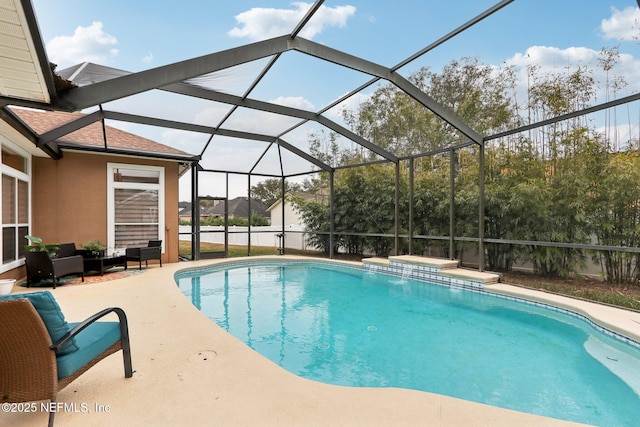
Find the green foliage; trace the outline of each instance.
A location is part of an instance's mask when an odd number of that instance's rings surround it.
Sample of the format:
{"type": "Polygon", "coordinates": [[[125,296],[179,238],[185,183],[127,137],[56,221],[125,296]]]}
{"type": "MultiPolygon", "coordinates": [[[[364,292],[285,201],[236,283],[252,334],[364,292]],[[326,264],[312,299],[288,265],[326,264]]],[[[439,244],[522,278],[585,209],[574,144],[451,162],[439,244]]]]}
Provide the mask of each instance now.
{"type": "Polygon", "coordinates": [[[270,225],[270,223],[269,219],[256,213],[252,213],[251,218],[251,226],[266,226],[270,225]]]}
{"type": "Polygon", "coordinates": [[[98,240],[93,240],[88,242],[83,245],[83,249],[87,250],[88,251],[102,251],[107,249],[108,248],[104,245],[98,240]]]}
{"type": "Polygon", "coordinates": [[[311,246],[316,248],[325,253],[329,253],[331,248],[329,235],[330,227],[330,210],[327,204],[318,202],[314,200],[306,201],[299,199],[296,206],[301,213],[302,219],[308,232],[308,242],[311,246]]]}
{"type": "MultiPolygon", "coordinates": [[[[208,216],[208,217],[200,219],[200,226],[224,226],[225,222],[224,217],[212,216],[208,216]]],[[[252,212],[251,221],[251,226],[265,226],[269,225],[269,220],[261,215],[252,212]]],[[[240,226],[245,227],[249,225],[249,221],[245,218],[239,217],[229,217],[228,222],[229,226],[240,226]]],[[[189,223],[184,225],[191,225],[189,223]]]]}
{"type": "MultiPolygon", "coordinates": [[[[424,160],[415,176],[414,193],[414,233],[418,235],[433,236],[449,235],[449,161],[448,156],[436,156],[424,160]]],[[[425,253],[429,247],[428,241],[419,240],[415,242],[414,249],[416,253],[425,253]]],[[[448,246],[440,241],[435,241],[435,245],[443,247],[448,246]]]]}
{"type": "MultiPolygon", "coordinates": [[[[587,251],[561,245],[596,243],[607,246],[640,247],[640,156],[633,140],[621,148],[617,135],[614,110],[613,121],[607,111],[604,137],[589,128],[587,117],[576,117],[485,144],[484,236],[489,239],[531,241],[537,244],[486,243],[485,257],[488,269],[509,271],[516,262],[531,264],[536,272],[549,277],[571,276],[586,265],[587,251]]],[[[523,123],[532,123],[589,107],[598,88],[591,69],[584,66],[543,74],[536,66],[527,68],[529,91],[523,111],[511,95],[515,91],[514,69],[496,70],[470,58],[450,62],[439,75],[424,68],[410,76],[409,80],[480,133],[490,135],[523,123]]],[[[391,234],[395,231],[395,169],[389,164],[337,170],[334,191],[336,246],[350,253],[373,252],[383,256],[391,250],[392,238],[354,236],[350,233],[391,234]]],[[[355,132],[398,156],[410,156],[467,141],[465,137],[393,85],[379,87],[357,111],[345,111],[345,120],[355,132]]],[[[449,236],[451,157],[446,153],[416,159],[414,166],[414,236],[449,236]]],[[[477,237],[479,220],[478,148],[456,149],[454,160],[454,232],[456,237],[477,237]]],[[[353,164],[376,159],[375,155],[362,149],[340,147],[334,134],[311,135],[311,153],[332,166],[353,164]]],[[[637,253],[604,250],[592,255],[602,266],[604,276],[612,283],[637,283],[640,278],[640,258],[637,253]]],[[[313,244],[328,252],[330,223],[328,203],[301,202],[301,211],[313,244]]],[[[601,52],[601,65],[607,76],[606,91],[614,94],[626,84],[612,73],[619,57],[616,49],[601,52]]],[[[407,179],[404,169],[401,175],[399,228],[406,233],[408,221],[407,179]]],[[[426,252],[434,245],[448,251],[447,240],[415,240],[414,253],[426,252]]],[[[329,187],[326,173],[313,182],[314,188],[329,187]]],[[[460,254],[463,243],[456,243],[454,258],[460,254]]]]}
{"type": "MultiPolygon", "coordinates": [[[[367,250],[379,255],[388,255],[392,249],[392,240],[383,236],[357,236],[350,233],[392,234],[395,226],[395,169],[386,164],[364,167],[343,169],[336,176],[334,187],[334,225],[336,233],[334,250],[341,248],[349,254],[362,254],[367,250]]],[[[328,204],[313,200],[307,201],[297,199],[297,206],[308,231],[310,244],[326,253],[330,250],[329,234],[330,228],[330,214],[328,204]]]]}
{"type": "MultiPolygon", "coordinates": [[[[508,68],[497,70],[493,67],[480,64],[477,58],[465,58],[453,61],[444,68],[441,74],[435,74],[427,68],[422,68],[410,75],[408,79],[442,105],[451,110],[466,123],[472,123],[476,131],[488,134],[507,129],[507,125],[515,121],[517,116],[510,94],[515,86],[514,71],[508,68]]],[[[446,146],[468,141],[467,139],[445,122],[395,86],[391,85],[381,87],[373,93],[369,100],[361,104],[357,112],[344,111],[345,121],[353,128],[356,133],[399,156],[430,151],[446,146]]],[[[346,157],[344,153],[338,153],[333,150],[331,156],[334,160],[346,157]]]]}
{"type": "MultiPolygon", "coordinates": [[[[257,201],[268,207],[281,198],[282,192],[282,181],[279,179],[267,179],[251,187],[251,195],[252,199],[257,201]]],[[[285,181],[285,194],[293,192],[301,191],[302,187],[300,184],[285,181]]]]}
{"type": "MultiPolygon", "coordinates": [[[[609,246],[617,246],[636,247],[640,246],[640,160],[636,149],[625,153],[604,154],[604,160],[600,161],[599,169],[595,171],[591,189],[592,196],[588,212],[591,225],[591,231],[597,238],[598,244],[609,246]]],[[[638,253],[622,252],[606,250],[597,253],[594,258],[602,264],[607,280],[613,283],[624,283],[637,282],[640,278],[640,259],[638,253]]]]}
{"type": "Polygon", "coordinates": [[[34,252],[45,251],[52,255],[56,253],[59,248],[59,244],[44,244],[42,239],[35,236],[28,235],[24,237],[31,243],[24,246],[27,251],[34,252]]]}

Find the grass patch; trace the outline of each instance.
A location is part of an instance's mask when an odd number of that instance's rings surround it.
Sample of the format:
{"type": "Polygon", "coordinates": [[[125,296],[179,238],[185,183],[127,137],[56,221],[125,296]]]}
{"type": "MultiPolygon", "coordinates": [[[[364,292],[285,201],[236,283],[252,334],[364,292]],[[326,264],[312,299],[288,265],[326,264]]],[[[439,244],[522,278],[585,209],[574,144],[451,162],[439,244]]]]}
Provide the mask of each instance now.
{"type": "Polygon", "coordinates": [[[606,282],[606,281],[583,277],[562,279],[563,278],[547,278],[528,273],[508,272],[510,273],[503,273],[505,283],[524,286],[567,296],[574,297],[640,311],[640,287],[630,285],[625,287],[615,286],[606,282]]]}

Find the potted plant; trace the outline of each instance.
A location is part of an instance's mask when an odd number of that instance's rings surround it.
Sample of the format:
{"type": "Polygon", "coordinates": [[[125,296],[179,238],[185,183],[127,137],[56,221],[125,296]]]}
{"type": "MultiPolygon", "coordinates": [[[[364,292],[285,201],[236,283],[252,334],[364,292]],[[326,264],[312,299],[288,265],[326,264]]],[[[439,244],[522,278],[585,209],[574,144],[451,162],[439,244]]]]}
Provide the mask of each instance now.
{"type": "Polygon", "coordinates": [[[102,244],[99,240],[93,240],[83,245],[83,249],[91,256],[98,258],[100,257],[104,257],[106,246],[102,244]]]}
{"type": "Polygon", "coordinates": [[[55,255],[59,248],[59,244],[44,244],[41,238],[29,235],[24,237],[31,243],[28,245],[23,246],[27,251],[32,252],[46,251],[50,256],[55,255]]]}

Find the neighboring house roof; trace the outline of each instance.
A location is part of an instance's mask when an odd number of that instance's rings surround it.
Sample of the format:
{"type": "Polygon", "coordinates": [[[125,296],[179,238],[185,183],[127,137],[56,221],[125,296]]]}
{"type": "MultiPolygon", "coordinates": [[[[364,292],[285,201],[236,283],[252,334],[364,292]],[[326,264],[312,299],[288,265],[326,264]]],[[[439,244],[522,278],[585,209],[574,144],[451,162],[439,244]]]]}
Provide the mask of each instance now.
{"type": "MultiPolygon", "coordinates": [[[[228,201],[228,214],[237,217],[241,217],[248,218],[249,208],[248,197],[238,197],[228,201]]],[[[266,207],[261,203],[251,198],[251,210],[253,214],[256,214],[261,216],[268,217],[266,207]]],[[[224,203],[219,203],[204,210],[203,216],[204,215],[224,216],[224,203]]]]}
{"type": "MultiPolygon", "coordinates": [[[[179,214],[178,212],[179,217],[186,217],[184,216],[190,217],[192,214],[192,206],[191,202],[179,202],[179,214]]],[[[200,215],[204,215],[204,209],[201,205],[200,208],[200,215]]]]}
{"type": "MultiPolygon", "coordinates": [[[[103,130],[102,122],[98,121],[56,139],[59,146],[63,148],[86,148],[90,147],[105,148],[105,138],[104,133],[106,132],[109,149],[125,152],[129,151],[136,154],[165,155],[188,158],[192,159],[193,155],[177,149],[131,133],[106,125],[103,130]]],[[[55,111],[41,111],[19,108],[10,109],[28,126],[40,135],[81,118],[87,115],[81,113],[70,113],[55,111]]]]}

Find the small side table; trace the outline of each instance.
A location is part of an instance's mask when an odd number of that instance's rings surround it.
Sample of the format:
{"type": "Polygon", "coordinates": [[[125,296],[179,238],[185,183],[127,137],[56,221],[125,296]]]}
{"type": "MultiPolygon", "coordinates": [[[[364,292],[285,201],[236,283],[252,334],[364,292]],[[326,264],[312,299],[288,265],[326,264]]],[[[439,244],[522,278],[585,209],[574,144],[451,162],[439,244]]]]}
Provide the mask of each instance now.
{"type": "Polygon", "coordinates": [[[91,258],[83,258],[85,272],[92,271],[99,271],[102,276],[105,271],[111,268],[116,266],[120,266],[127,267],[126,256],[122,255],[115,256],[111,256],[91,258]]]}

